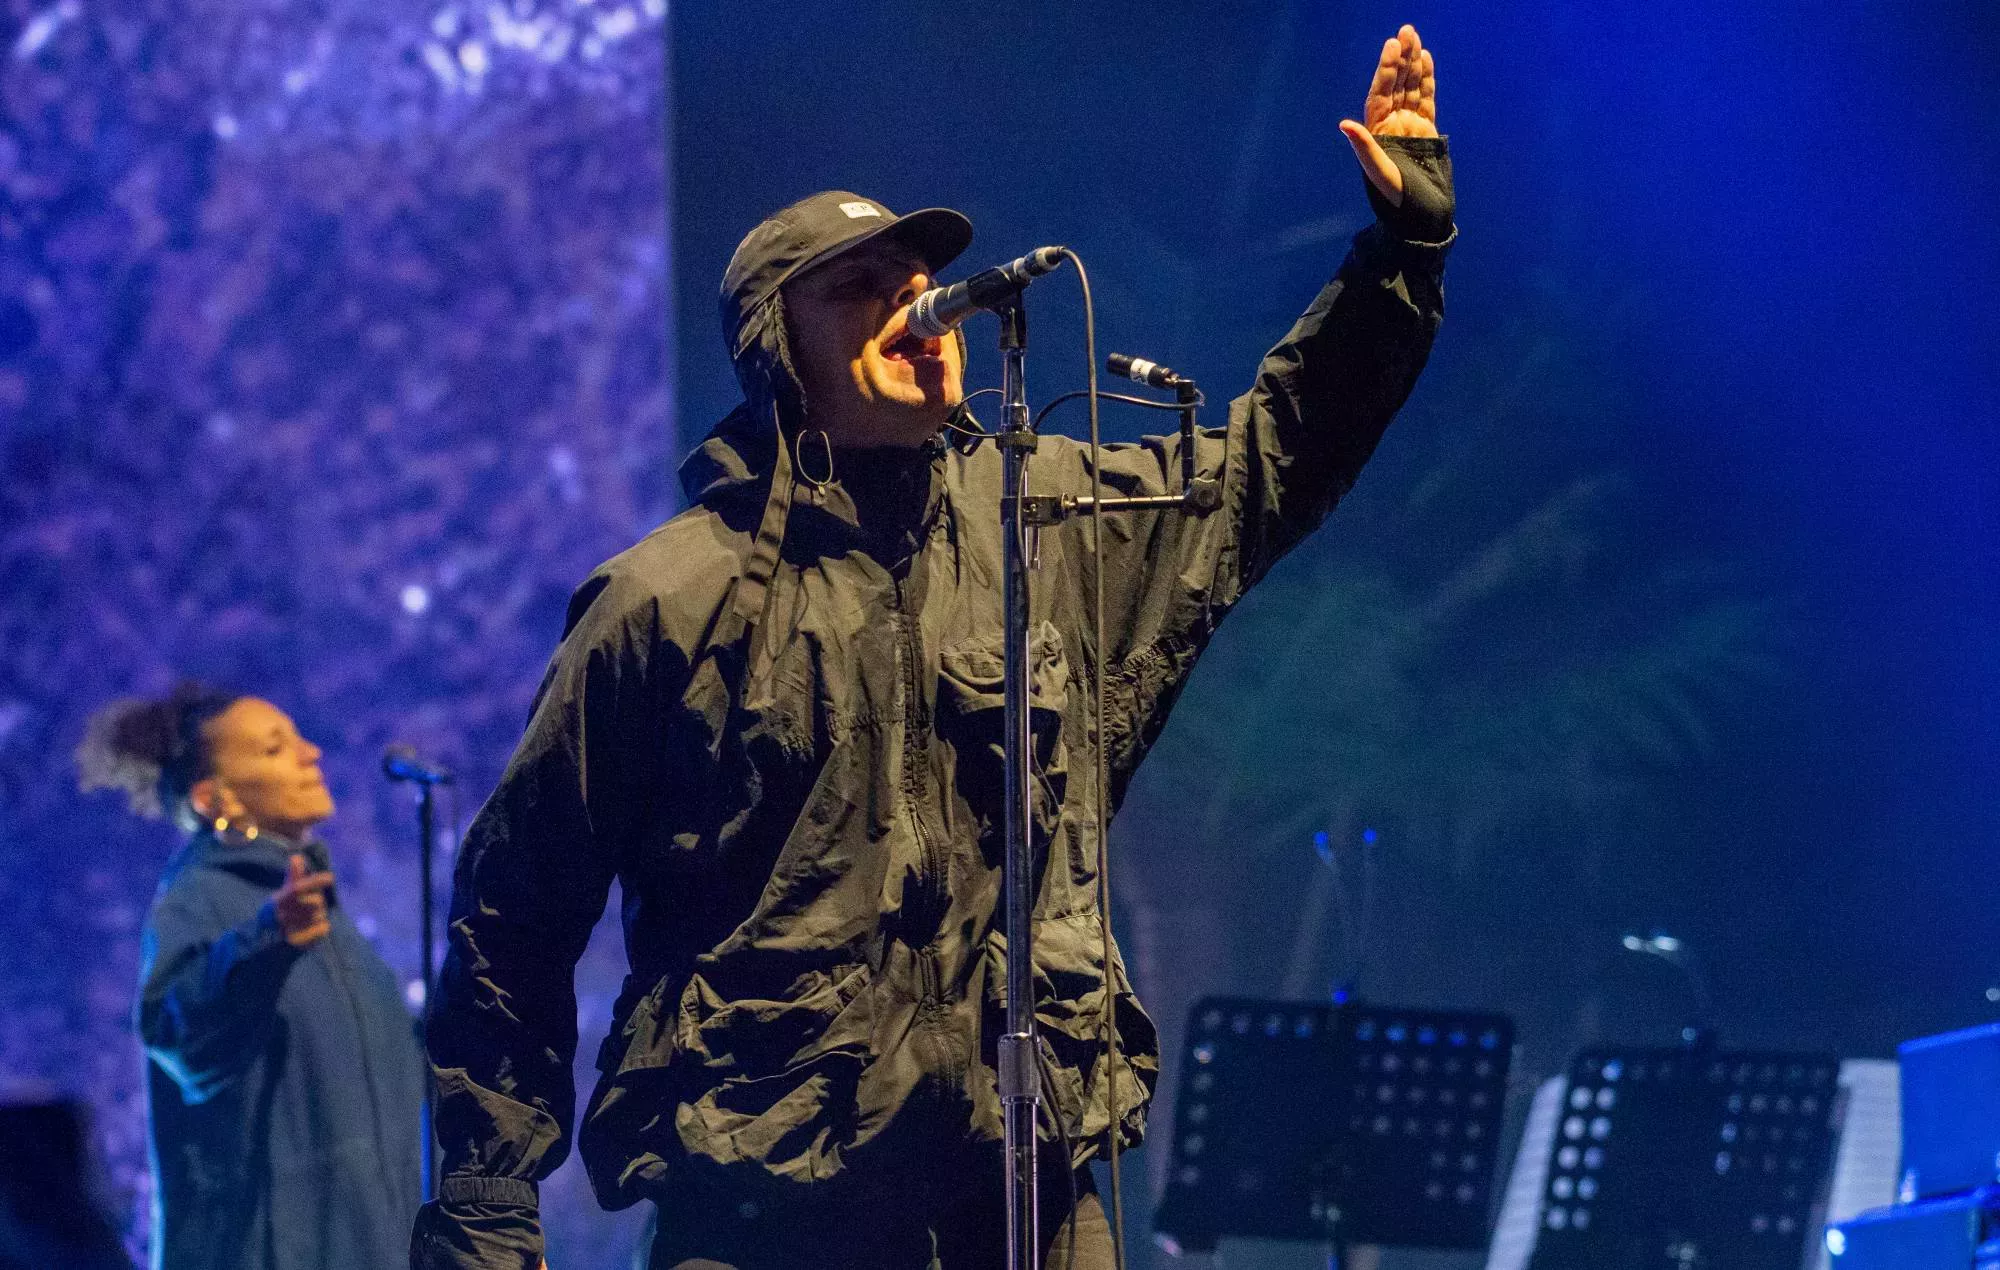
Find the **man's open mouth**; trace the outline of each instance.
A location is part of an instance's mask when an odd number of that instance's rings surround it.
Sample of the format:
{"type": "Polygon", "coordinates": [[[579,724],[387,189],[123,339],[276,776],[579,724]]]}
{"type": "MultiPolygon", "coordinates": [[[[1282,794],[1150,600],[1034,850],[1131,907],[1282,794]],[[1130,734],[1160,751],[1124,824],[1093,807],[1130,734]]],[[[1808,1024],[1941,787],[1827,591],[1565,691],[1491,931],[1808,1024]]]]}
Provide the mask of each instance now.
{"type": "Polygon", "coordinates": [[[885,359],[909,362],[924,358],[935,358],[941,356],[942,340],[937,338],[925,339],[906,329],[899,336],[882,347],[882,355],[885,359]]]}

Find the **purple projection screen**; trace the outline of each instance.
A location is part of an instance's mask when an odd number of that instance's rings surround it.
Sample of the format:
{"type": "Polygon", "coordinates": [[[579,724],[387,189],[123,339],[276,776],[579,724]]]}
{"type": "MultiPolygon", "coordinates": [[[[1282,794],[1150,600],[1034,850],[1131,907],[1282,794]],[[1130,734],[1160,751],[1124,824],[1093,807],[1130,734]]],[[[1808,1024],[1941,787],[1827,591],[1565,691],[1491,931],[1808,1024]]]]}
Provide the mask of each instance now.
{"type": "MultiPolygon", "coordinates": [[[[90,1102],[122,1219],[143,1230],[146,1207],[140,1056],[130,1025],[141,919],[177,835],[76,790],[68,758],[91,708],[193,674],[276,701],[322,746],[339,813],[326,827],[343,895],[399,973],[416,975],[415,819],[406,788],[385,788],[376,764],[385,742],[405,741],[460,768],[467,817],[509,754],[575,582],[673,510],[664,0],[507,0],[500,4],[166,0],[98,7],[73,0],[9,0],[0,14],[0,760],[0,1090],[68,1093],[90,1102]]],[[[554,1261],[610,1265],[632,1245],[633,1219],[599,1215],[574,1164],[544,1193],[554,1261]]],[[[615,934],[594,944],[580,980],[584,1078],[623,964],[615,934]]]]}

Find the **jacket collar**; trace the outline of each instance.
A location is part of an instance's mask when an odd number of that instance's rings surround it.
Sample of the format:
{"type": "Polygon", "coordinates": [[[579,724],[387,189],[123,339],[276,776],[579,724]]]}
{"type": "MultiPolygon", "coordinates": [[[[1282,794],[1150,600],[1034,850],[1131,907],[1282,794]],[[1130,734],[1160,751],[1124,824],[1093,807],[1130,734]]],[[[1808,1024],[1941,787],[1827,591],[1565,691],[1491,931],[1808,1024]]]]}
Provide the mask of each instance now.
{"type": "MultiPolygon", "coordinates": [[[[947,448],[941,438],[914,449],[889,448],[833,451],[833,479],[818,487],[797,478],[797,462],[778,463],[776,429],[757,426],[747,404],[731,412],[688,457],[680,471],[688,499],[719,510],[769,504],[773,480],[789,482],[788,523],[783,535],[792,558],[863,548],[887,564],[906,557],[922,544],[950,501],[943,471],[947,448]]],[[[824,456],[808,456],[807,467],[823,466],[824,456]]]]}
{"type": "Polygon", "coordinates": [[[311,872],[330,869],[330,856],[324,843],[314,836],[299,840],[268,831],[258,833],[253,837],[233,827],[220,832],[206,827],[193,835],[181,852],[174,869],[193,866],[216,868],[258,884],[276,887],[282,883],[288,871],[290,855],[303,854],[311,872]]]}
{"type": "MultiPolygon", "coordinates": [[[[732,524],[754,528],[751,545],[729,600],[729,612],[751,632],[749,664],[753,678],[766,666],[772,650],[790,637],[790,629],[772,631],[772,624],[788,625],[791,620],[773,611],[773,584],[784,558],[815,558],[856,544],[872,552],[884,550],[881,543],[855,543],[869,499],[846,496],[847,506],[820,516],[835,499],[800,500],[815,513],[802,518],[844,532],[831,538],[812,530],[787,549],[794,496],[821,492],[796,477],[791,441],[803,422],[803,392],[789,354],[782,293],[773,293],[745,315],[730,348],[744,399],[685,460],[680,471],[687,499],[726,514],[732,524]]],[[[942,446],[928,454],[931,476],[914,525],[898,531],[883,562],[894,568],[925,540],[939,513],[952,514],[942,495],[942,446]]]]}

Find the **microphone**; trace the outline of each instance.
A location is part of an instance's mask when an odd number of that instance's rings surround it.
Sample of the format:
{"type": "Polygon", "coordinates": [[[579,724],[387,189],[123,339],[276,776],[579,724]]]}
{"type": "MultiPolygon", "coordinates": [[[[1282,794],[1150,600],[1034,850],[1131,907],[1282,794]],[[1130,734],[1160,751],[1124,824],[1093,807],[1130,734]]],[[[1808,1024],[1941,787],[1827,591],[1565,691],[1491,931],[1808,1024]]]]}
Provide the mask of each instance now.
{"type": "Polygon", "coordinates": [[[1003,305],[1013,299],[1028,282],[1059,267],[1065,248],[1045,245],[1005,265],[990,268],[957,283],[923,292],[908,306],[907,329],[923,339],[940,338],[977,312],[1003,305]]]}
{"type": "Polygon", "coordinates": [[[1156,388],[1176,388],[1193,382],[1163,365],[1144,359],[1118,353],[1111,353],[1106,360],[1107,369],[1112,375],[1121,377],[1156,388]]]}
{"type": "Polygon", "coordinates": [[[423,785],[448,785],[454,782],[455,776],[449,769],[423,761],[411,746],[394,743],[385,749],[381,766],[386,777],[392,781],[405,781],[423,785]]]}

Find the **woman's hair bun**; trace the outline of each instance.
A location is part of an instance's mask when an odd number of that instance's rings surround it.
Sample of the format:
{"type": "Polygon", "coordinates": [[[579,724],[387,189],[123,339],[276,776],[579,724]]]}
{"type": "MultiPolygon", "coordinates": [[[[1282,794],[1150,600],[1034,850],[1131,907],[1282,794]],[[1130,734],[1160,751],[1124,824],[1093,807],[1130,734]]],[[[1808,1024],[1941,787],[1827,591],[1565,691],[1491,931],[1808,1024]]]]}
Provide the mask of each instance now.
{"type": "Polygon", "coordinates": [[[75,755],[81,790],[114,789],[124,794],[133,813],[152,819],[179,812],[193,784],[209,774],[209,755],[201,734],[202,727],[239,698],[194,680],[183,680],[164,698],[125,698],[111,702],[92,714],[75,755]]]}

